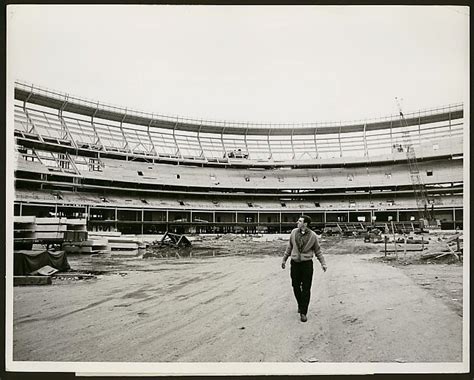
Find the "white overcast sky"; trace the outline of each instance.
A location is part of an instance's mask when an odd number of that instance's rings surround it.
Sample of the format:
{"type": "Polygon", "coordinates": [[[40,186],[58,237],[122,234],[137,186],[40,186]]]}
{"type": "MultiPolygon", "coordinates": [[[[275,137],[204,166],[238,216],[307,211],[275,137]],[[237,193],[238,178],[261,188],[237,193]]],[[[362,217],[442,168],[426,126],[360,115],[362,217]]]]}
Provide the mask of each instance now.
{"type": "Polygon", "coordinates": [[[105,6],[43,6],[9,6],[7,10],[7,51],[9,81],[17,79],[82,97],[149,112],[207,119],[260,122],[312,122],[353,120],[385,116],[398,113],[394,97],[403,98],[403,108],[405,112],[467,101],[469,57],[468,45],[469,11],[468,7],[413,7],[256,6],[173,6],[169,5],[105,6]]]}

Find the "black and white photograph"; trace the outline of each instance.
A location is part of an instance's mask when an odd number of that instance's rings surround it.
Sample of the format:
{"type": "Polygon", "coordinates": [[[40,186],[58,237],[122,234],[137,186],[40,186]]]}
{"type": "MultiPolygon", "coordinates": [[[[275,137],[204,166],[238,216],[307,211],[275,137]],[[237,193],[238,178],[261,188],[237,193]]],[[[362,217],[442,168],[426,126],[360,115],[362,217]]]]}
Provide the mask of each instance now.
{"type": "Polygon", "coordinates": [[[7,5],[6,250],[6,371],[86,373],[90,374],[195,375],[298,375],[408,373],[465,373],[469,371],[469,258],[469,233],[469,172],[469,6],[262,6],[138,5],[7,5]]]}

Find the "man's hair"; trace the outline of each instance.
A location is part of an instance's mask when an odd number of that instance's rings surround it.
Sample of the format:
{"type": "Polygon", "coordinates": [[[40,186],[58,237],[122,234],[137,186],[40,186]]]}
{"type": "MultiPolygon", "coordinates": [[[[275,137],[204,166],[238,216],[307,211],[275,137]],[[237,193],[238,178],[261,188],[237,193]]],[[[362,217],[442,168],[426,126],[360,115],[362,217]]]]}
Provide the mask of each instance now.
{"type": "Polygon", "coordinates": [[[307,215],[301,215],[301,218],[303,218],[305,224],[306,222],[308,227],[309,227],[311,223],[312,219],[307,215]]]}

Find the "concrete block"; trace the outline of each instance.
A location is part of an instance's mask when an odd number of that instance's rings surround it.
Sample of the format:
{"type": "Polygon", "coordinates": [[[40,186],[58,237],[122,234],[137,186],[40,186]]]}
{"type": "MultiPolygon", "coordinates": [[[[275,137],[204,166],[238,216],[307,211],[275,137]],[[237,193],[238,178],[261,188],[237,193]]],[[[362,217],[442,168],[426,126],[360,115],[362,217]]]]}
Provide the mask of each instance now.
{"type": "Polygon", "coordinates": [[[50,276],[14,276],[14,286],[27,285],[48,285],[52,284],[52,281],[50,276]]]}

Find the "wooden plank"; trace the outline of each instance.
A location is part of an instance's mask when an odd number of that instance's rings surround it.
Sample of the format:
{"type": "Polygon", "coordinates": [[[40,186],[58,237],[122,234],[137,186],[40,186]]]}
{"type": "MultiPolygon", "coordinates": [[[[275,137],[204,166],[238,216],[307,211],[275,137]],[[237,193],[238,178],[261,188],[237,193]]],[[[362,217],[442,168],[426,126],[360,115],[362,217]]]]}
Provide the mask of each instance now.
{"type": "Polygon", "coordinates": [[[100,240],[92,240],[78,241],[65,243],[62,245],[67,246],[101,246],[108,245],[108,241],[104,239],[100,240]]]}
{"type": "Polygon", "coordinates": [[[121,242],[126,243],[140,243],[140,241],[135,238],[117,237],[110,237],[106,239],[110,242],[121,243],[121,242]]]}
{"type": "Polygon", "coordinates": [[[50,276],[14,276],[14,286],[35,285],[48,285],[52,284],[52,281],[50,276]]]}
{"type": "Polygon", "coordinates": [[[25,238],[34,239],[36,238],[36,234],[34,232],[30,231],[26,231],[16,232],[15,230],[14,235],[14,239],[21,238],[25,238]]]}
{"type": "Polygon", "coordinates": [[[138,249],[138,244],[136,243],[119,243],[109,242],[109,247],[110,245],[111,249],[138,249]]]}
{"type": "Polygon", "coordinates": [[[67,230],[67,226],[66,225],[56,224],[46,224],[42,225],[36,225],[36,232],[63,232],[67,230]]]}
{"type": "Polygon", "coordinates": [[[36,238],[39,240],[54,239],[64,239],[64,233],[62,232],[37,232],[36,234],[36,238]]]}
{"type": "Polygon", "coordinates": [[[122,235],[121,232],[109,231],[89,231],[89,236],[108,237],[119,237],[122,235]]]}
{"type": "Polygon", "coordinates": [[[133,250],[116,250],[112,251],[112,256],[118,256],[129,257],[136,256],[139,254],[139,250],[137,249],[133,250]]]}
{"type": "Polygon", "coordinates": [[[71,247],[63,247],[64,250],[68,253],[100,253],[104,251],[110,251],[110,247],[108,246],[89,247],[69,246],[71,247]]]}
{"type": "Polygon", "coordinates": [[[84,241],[79,245],[84,246],[104,246],[108,245],[108,240],[106,239],[97,240],[93,239],[89,239],[89,240],[84,241]]]}
{"type": "Polygon", "coordinates": [[[14,223],[25,223],[23,224],[29,223],[27,224],[33,223],[34,225],[36,218],[35,216],[15,216],[14,219],[14,223]]]}
{"type": "Polygon", "coordinates": [[[69,226],[77,225],[78,226],[85,226],[86,224],[86,219],[67,219],[65,223],[69,226]]]}
{"type": "Polygon", "coordinates": [[[67,231],[79,232],[86,231],[87,231],[87,226],[85,225],[67,225],[67,231]]]}
{"type": "Polygon", "coordinates": [[[36,224],[65,224],[67,219],[65,218],[36,218],[36,224]]]}
{"type": "Polygon", "coordinates": [[[63,245],[62,248],[66,253],[79,253],[81,248],[82,247],[76,246],[67,246],[63,245]]]}
{"type": "MultiPolygon", "coordinates": [[[[424,250],[423,248],[417,248],[413,249],[406,249],[406,252],[420,252],[424,250]]],[[[401,247],[400,249],[387,249],[386,252],[399,252],[401,251],[401,247]]],[[[385,250],[380,250],[380,252],[385,252],[385,250]]]]}

